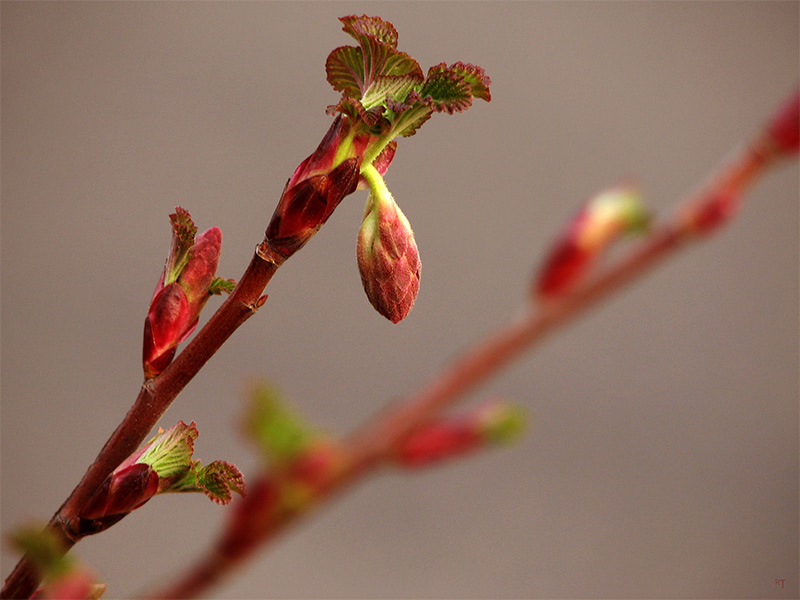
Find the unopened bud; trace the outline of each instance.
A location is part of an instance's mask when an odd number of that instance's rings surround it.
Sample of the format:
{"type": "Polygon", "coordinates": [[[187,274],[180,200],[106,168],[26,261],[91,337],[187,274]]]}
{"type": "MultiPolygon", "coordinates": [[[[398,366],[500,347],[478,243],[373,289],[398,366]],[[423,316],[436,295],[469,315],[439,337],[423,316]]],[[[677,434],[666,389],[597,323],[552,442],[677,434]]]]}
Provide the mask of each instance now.
{"type": "Polygon", "coordinates": [[[709,234],[730,221],[738,211],[741,205],[741,192],[731,189],[724,189],[702,199],[699,203],[693,204],[683,211],[683,226],[686,233],[701,234],[709,234]]]}
{"type": "Polygon", "coordinates": [[[141,463],[136,463],[117,469],[109,476],[95,493],[81,512],[81,519],[87,521],[84,527],[86,533],[100,531],[108,527],[145,503],[157,493],[159,488],[159,477],[155,469],[149,465],[141,463]]]}
{"type": "Polygon", "coordinates": [[[358,183],[360,162],[370,137],[357,132],[352,126],[350,119],[341,115],[336,118],[315,152],[299,165],[286,185],[266,231],[266,237],[270,245],[286,258],[301,248],[325,223],[345,196],[355,191],[358,183]]]}
{"type": "Polygon", "coordinates": [[[486,439],[494,443],[506,443],[514,441],[524,432],[526,425],[525,415],[521,408],[507,402],[496,401],[488,403],[479,409],[476,414],[477,428],[486,439]]]}
{"type": "Polygon", "coordinates": [[[101,598],[106,588],[105,584],[96,584],[92,574],[87,570],[77,570],[77,569],[55,578],[42,588],[38,589],[31,598],[35,600],[97,600],[101,598]]]}
{"type": "Polygon", "coordinates": [[[421,263],[413,232],[408,221],[380,179],[378,186],[372,185],[357,241],[357,260],[364,289],[373,307],[381,314],[396,324],[405,318],[413,306],[419,289],[421,263]]]}
{"type": "Polygon", "coordinates": [[[396,453],[397,461],[402,465],[408,467],[419,467],[464,454],[469,451],[479,449],[481,438],[479,432],[469,422],[457,420],[449,420],[429,424],[419,429],[404,441],[396,453]]]}
{"type": "Polygon", "coordinates": [[[287,466],[283,484],[281,488],[281,505],[284,509],[297,510],[315,502],[330,486],[341,471],[345,463],[345,453],[342,446],[336,440],[328,439],[318,439],[314,444],[308,447],[287,466]]]}
{"type": "Polygon", "coordinates": [[[219,261],[222,239],[221,231],[216,226],[195,237],[196,228],[185,210],[178,208],[171,218],[173,225],[173,244],[164,272],[155,290],[144,326],[143,353],[143,365],[145,377],[149,379],[161,373],[171,362],[179,345],[193,332],[197,325],[200,312],[212,294],[230,290],[232,286],[221,285],[215,276],[219,261]]]}
{"type": "Polygon", "coordinates": [[[521,409],[506,403],[492,402],[482,406],[463,416],[438,419],[427,424],[416,430],[399,444],[395,451],[395,458],[400,465],[407,467],[426,466],[443,460],[460,456],[489,446],[511,442],[519,437],[524,430],[525,422],[521,409]]]}
{"type": "Polygon", "coordinates": [[[589,200],[570,222],[560,237],[553,246],[534,284],[534,295],[543,298],[553,298],[564,294],[573,289],[576,284],[581,281],[597,258],[605,251],[608,246],[624,234],[642,231],[648,224],[649,216],[643,207],[640,196],[634,188],[627,186],[619,186],[598,195],[589,200]]]}
{"type": "Polygon", "coordinates": [[[781,155],[797,154],[800,149],[800,89],[798,89],[776,112],[767,127],[767,133],[772,143],[781,155]]]}
{"type": "Polygon", "coordinates": [[[246,435],[255,443],[267,461],[273,466],[284,466],[303,454],[325,437],[325,434],[315,427],[301,415],[293,409],[278,390],[272,386],[258,382],[251,390],[250,401],[243,423],[246,435]]]}

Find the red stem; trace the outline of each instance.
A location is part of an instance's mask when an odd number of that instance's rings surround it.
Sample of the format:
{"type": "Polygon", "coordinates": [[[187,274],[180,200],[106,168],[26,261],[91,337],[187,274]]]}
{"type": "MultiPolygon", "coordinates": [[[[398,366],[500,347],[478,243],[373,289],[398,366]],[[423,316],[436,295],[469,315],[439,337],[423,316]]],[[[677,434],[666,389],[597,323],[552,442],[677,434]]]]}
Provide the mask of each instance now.
{"type": "MultiPolygon", "coordinates": [[[[416,394],[391,405],[355,432],[344,445],[350,460],[329,481],[322,496],[301,509],[282,513],[274,518],[259,519],[256,512],[265,508],[257,503],[243,506],[253,512],[251,522],[264,524],[257,533],[249,532],[247,545],[235,548],[219,543],[172,585],[156,594],[157,598],[190,598],[204,592],[240,563],[262,544],[272,539],[290,523],[294,523],[313,506],[319,506],[330,494],[340,492],[382,463],[395,446],[418,427],[451,405],[467,392],[475,388],[545,337],[550,332],[564,325],[627,284],[646,274],[661,261],[692,241],[702,239],[692,228],[690,214],[703,209],[720,191],[734,189],[741,192],[759,176],[775,156],[770,143],[762,139],[751,146],[739,150],[705,188],[693,196],[671,222],[653,231],[644,242],[575,292],[541,306],[539,310],[530,309],[519,319],[475,344],[472,349],[458,358],[436,378],[416,394]]],[[[279,487],[282,476],[262,473],[255,482],[256,486],[270,482],[279,487]]],[[[225,531],[219,540],[236,538],[231,531],[225,531]]]]}
{"type": "MultiPolygon", "coordinates": [[[[77,529],[80,509],[113,470],[126,458],[136,450],[178,394],[239,326],[255,313],[267,298],[260,295],[285,258],[272,252],[267,244],[262,242],[257,248],[251,261],[235,289],[202,329],[170,365],[156,378],[144,383],[132,407],[105,444],[76,487],[47,525],[62,541],[66,553],[82,536],[77,529]]],[[[41,579],[27,554],[18,563],[5,582],[0,598],[27,598],[32,595],[41,579]]]]}

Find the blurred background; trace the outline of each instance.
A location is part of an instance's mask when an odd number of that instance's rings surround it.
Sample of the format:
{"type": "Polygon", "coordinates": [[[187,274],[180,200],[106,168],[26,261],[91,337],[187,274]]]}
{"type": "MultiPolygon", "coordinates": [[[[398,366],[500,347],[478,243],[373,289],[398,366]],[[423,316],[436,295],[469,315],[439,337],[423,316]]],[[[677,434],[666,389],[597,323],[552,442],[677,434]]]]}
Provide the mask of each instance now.
{"type": "MultiPolygon", "coordinates": [[[[797,2],[97,3],[2,3],[2,24],[2,530],[50,517],[83,474],[140,389],[142,322],[170,244],[169,214],[177,204],[189,209],[200,229],[219,225],[225,237],[219,275],[238,278],[261,237],[287,177],[318,144],[331,122],[323,110],[339,98],[325,80],[324,62],[331,49],[354,41],[340,30],[339,15],[368,13],[394,22],[401,48],[427,67],[461,60],[482,65],[493,80],[491,104],[477,101],[465,115],[435,115],[414,138],[402,139],[386,182],[414,227],[423,263],[421,291],[411,316],[395,327],[373,310],[363,294],[354,256],[365,191],[347,198],[321,232],[275,276],[264,309],[236,333],[171,407],[160,424],[197,421],[196,458],[229,460],[252,474],[258,459],[238,432],[246,388],[252,378],[269,378],[312,420],[333,432],[348,433],[389,401],[418,389],[458,352],[520,311],[532,273],[560,228],[586,198],[628,176],[640,182],[650,207],[665,216],[797,85],[800,6],[797,2]]],[[[796,162],[771,173],[755,187],[738,219],[707,244],[693,246],[637,284],[550,338],[467,400],[502,397],[525,406],[533,426],[520,444],[413,474],[385,471],[340,497],[287,534],[210,595],[217,598],[790,598],[798,596],[798,171],[796,162]]],[[[195,496],[160,496],[104,534],[84,540],[75,550],[108,584],[107,598],[128,597],[191,563],[220,528],[227,510],[195,496]]],[[[17,558],[3,546],[3,578],[17,558]]]]}

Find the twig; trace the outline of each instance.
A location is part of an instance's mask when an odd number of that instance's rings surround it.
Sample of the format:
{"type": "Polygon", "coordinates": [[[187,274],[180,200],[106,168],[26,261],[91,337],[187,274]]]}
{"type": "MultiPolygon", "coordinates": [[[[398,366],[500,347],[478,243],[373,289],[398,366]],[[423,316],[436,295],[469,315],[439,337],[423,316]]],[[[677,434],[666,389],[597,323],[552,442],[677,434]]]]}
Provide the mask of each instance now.
{"type": "Polygon", "coordinates": [[[453,362],[416,394],[391,405],[352,434],[344,444],[345,462],[333,472],[313,500],[289,510],[275,510],[275,499],[287,478],[286,473],[261,473],[254,482],[250,480],[250,495],[239,501],[234,518],[210,551],[170,585],[154,594],[159,598],[180,598],[195,597],[217,582],[252,554],[255,549],[273,539],[290,524],[335,493],[339,493],[385,462],[397,445],[417,428],[452,405],[465,394],[498,373],[502,368],[544,339],[546,335],[570,322],[629,283],[648,273],[662,261],[690,243],[702,239],[732,215],[717,215],[717,221],[705,221],[698,230],[698,219],[716,211],[720,197],[729,193],[741,193],[772,165],[777,154],[768,137],[762,137],[751,145],[738,149],[703,189],[691,196],[670,221],[652,231],[647,238],[615,263],[570,294],[537,307],[531,304],[522,316],[480,341],[453,362]]]}
{"type": "MultiPolygon", "coordinates": [[[[285,258],[271,251],[263,241],[257,248],[251,261],[235,289],[202,329],[173,362],[157,378],[144,383],[133,406],[105,444],[77,486],[48,523],[48,527],[56,533],[67,552],[82,536],[77,530],[78,512],[108,475],[139,446],[178,394],[239,326],[245,322],[267,299],[261,294],[285,258]]],[[[32,595],[40,581],[30,557],[24,556],[6,580],[0,598],[26,598],[32,595]]]]}

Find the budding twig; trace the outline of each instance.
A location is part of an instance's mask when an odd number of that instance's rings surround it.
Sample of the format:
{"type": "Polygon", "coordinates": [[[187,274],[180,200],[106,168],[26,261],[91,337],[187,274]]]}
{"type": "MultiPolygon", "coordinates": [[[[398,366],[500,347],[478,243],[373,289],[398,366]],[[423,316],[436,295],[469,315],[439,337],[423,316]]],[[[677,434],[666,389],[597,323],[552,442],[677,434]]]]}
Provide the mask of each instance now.
{"type": "MultiPolygon", "coordinates": [[[[252,490],[260,490],[260,495],[239,501],[239,516],[212,549],[172,585],[156,594],[160,598],[194,597],[216,583],[260,546],[270,541],[288,525],[333,494],[342,491],[393,458],[394,449],[460,399],[545,338],[550,333],[566,325],[626,285],[647,274],[660,263],[691,243],[702,239],[725,219],[715,220],[715,227],[698,229],[696,216],[713,211],[720,197],[732,192],[741,193],[781,157],[796,152],[796,148],[785,149],[774,143],[774,135],[765,134],[750,145],[737,149],[702,189],[689,197],[672,218],[661,225],[653,227],[644,239],[616,262],[573,290],[539,306],[528,303],[524,314],[478,342],[444,369],[417,393],[394,403],[353,433],[344,444],[342,451],[346,458],[336,470],[332,471],[312,502],[283,511],[274,512],[274,501],[285,481],[285,473],[263,473],[250,483],[252,490]],[[235,525],[244,522],[251,524],[246,542],[236,544],[235,525]]],[[[794,102],[794,122],[788,126],[797,129],[797,106],[794,102]]]]}
{"type": "MultiPolygon", "coordinates": [[[[133,406],[108,440],[77,486],[47,525],[61,539],[65,552],[82,537],[79,527],[79,513],[108,475],[124,460],[137,449],[178,394],[239,326],[247,320],[264,302],[263,291],[283,261],[282,257],[270,251],[263,241],[258,247],[248,267],[240,279],[238,285],[223,304],[172,363],[156,378],[143,385],[133,406]]],[[[2,598],[27,598],[33,593],[40,579],[30,558],[26,554],[7,578],[1,594],[2,598]]]]}

